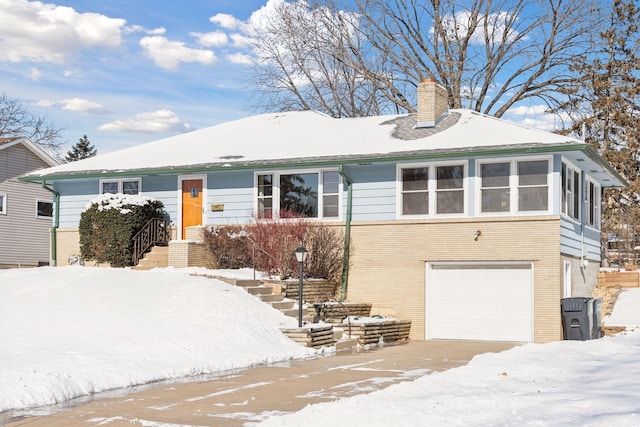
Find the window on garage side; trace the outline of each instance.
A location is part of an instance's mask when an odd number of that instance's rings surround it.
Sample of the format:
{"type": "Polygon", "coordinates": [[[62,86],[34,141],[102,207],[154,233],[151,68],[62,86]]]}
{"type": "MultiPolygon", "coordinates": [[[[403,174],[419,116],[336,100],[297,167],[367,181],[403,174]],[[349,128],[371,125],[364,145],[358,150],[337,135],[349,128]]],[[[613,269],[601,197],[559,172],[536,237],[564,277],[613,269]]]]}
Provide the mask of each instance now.
{"type": "Polygon", "coordinates": [[[592,227],[599,228],[600,226],[600,215],[599,211],[600,201],[600,187],[591,181],[587,181],[587,185],[586,200],[585,200],[587,212],[586,213],[586,224],[592,227]]]}
{"type": "Polygon", "coordinates": [[[429,171],[429,167],[413,167],[411,168],[404,168],[401,170],[402,188],[401,192],[402,204],[402,215],[427,215],[429,212],[429,193],[428,189],[429,171]]]}
{"type": "Polygon", "coordinates": [[[561,176],[562,184],[562,213],[563,213],[574,219],[580,219],[580,175],[578,171],[563,162],[561,176]]]}
{"type": "Polygon", "coordinates": [[[510,212],[510,162],[503,162],[501,163],[486,163],[481,165],[481,212],[510,212]]]}
{"type": "Polygon", "coordinates": [[[135,195],[140,194],[141,190],[141,179],[138,178],[134,179],[124,179],[104,180],[100,181],[100,190],[101,194],[111,193],[112,194],[123,193],[121,194],[135,195]]]}
{"type": "Polygon", "coordinates": [[[7,211],[7,198],[6,194],[2,193],[0,193],[0,214],[5,215],[6,215],[7,211]]]}
{"type": "Polygon", "coordinates": [[[544,211],[549,211],[549,159],[541,160],[515,160],[503,162],[485,163],[480,165],[480,196],[481,200],[480,207],[482,213],[510,213],[544,211]]]}
{"type": "Polygon", "coordinates": [[[441,214],[464,213],[464,165],[451,165],[447,166],[436,166],[436,213],[441,214]]]}
{"type": "Polygon", "coordinates": [[[536,161],[521,161],[517,162],[518,174],[518,211],[544,211],[548,210],[548,181],[549,163],[546,159],[536,161]]]}
{"type": "Polygon", "coordinates": [[[36,204],[37,216],[39,218],[49,218],[53,217],[53,203],[49,201],[36,200],[36,204]]]}

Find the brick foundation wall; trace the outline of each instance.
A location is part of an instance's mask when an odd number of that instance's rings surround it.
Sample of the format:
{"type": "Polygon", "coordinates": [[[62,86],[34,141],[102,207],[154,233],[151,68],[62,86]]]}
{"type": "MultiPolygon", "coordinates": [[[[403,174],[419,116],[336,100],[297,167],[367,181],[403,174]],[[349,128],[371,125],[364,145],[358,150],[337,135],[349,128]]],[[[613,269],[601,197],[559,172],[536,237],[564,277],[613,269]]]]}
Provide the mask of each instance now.
{"type": "Polygon", "coordinates": [[[562,339],[562,331],[559,306],[562,290],[562,278],[560,248],[560,222],[558,217],[547,216],[531,218],[477,219],[406,221],[353,223],[351,232],[353,248],[348,287],[348,300],[373,303],[371,314],[380,314],[412,321],[411,339],[425,340],[426,263],[438,261],[533,261],[534,289],[534,342],[547,342],[562,339]],[[477,230],[483,232],[476,242],[474,235],[477,230]]]}

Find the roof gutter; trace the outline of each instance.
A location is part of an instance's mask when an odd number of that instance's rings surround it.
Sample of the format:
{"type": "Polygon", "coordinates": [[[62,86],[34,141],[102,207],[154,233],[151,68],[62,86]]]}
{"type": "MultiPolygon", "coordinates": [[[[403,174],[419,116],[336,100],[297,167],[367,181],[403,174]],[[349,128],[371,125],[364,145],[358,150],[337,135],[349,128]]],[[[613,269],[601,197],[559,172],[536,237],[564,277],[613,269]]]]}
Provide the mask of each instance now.
{"type": "Polygon", "coordinates": [[[206,172],[243,170],[261,168],[279,168],[333,166],[337,163],[345,165],[351,164],[388,162],[412,160],[429,160],[502,155],[511,155],[576,151],[584,151],[588,156],[602,167],[614,178],[626,182],[618,173],[591,148],[585,143],[574,144],[554,144],[518,147],[508,147],[450,150],[431,150],[362,155],[343,155],[339,156],[302,159],[278,159],[271,161],[257,161],[229,163],[216,163],[202,164],[190,166],[164,167],[143,169],[78,171],[62,172],[52,174],[24,176],[17,178],[21,181],[34,182],[40,182],[44,179],[54,180],[102,178],[120,176],[145,176],[165,174],[200,173],[206,172]]]}
{"type": "Polygon", "coordinates": [[[51,256],[51,265],[55,267],[57,264],[57,230],[59,227],[59,209],[60,195],[58,192],[47,186],[46,180],[41,180],[42,187],[52,193],[54,197],[54,224],[50,230],[51,256]]]}
{"type": "Polygon", "coordinates": [[[347,184],[347,207],[345,223],[344,250],[343,248],[343,267],[341,281],[341,285],[339,301],[344,301],[346,297],[346,293],[347,289],[350,257],[350,237],[352,214],[352,189],[353,183],[349,176],[344,171],[344,165],[340,164],[338,168],[339,173],[343,178],[347,184]]]}

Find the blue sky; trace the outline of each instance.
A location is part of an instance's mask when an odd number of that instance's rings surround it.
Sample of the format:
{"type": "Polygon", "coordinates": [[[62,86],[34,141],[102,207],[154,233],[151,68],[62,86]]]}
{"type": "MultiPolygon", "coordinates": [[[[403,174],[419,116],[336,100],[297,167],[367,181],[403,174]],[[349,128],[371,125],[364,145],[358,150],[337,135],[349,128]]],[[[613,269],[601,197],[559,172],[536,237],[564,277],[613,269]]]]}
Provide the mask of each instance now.
{"type": "Polygon", "coordinates": [[[101,153],[212,125],[251,114],[246,61],[251,52],[246,42],[248,34],[241,29],[253,13],[265,6],[266,1],[248,0],[190,0],[186,2],[151,0],[92,0],[58,1],[51,3],[22,0],[0,0],[0,90],[10,97],[17,98],[34,113],[45,116],[57,126],[64,127],[65,152],[85,134],[101,153]]]}
{"type": "MultiPolygon", "coordinates": [[[[65,129],[63,155],[85,134],[101,154],[253,114],[248,74],[252,51],[248,41],[251,36],[247,23],[268,11],[277,0],[190,0],[183,2],[160,0],[60,0],[53,2],[40,2],[25,0],[0,0],[0,91],[13,98],[17,98],[33,112],[47,117],[54,125],[65,129]]],[[[531,118],[531,105],[521,112],[531,118]]],[[[509,119],[520,121],[515,109],[509,119]]]]}

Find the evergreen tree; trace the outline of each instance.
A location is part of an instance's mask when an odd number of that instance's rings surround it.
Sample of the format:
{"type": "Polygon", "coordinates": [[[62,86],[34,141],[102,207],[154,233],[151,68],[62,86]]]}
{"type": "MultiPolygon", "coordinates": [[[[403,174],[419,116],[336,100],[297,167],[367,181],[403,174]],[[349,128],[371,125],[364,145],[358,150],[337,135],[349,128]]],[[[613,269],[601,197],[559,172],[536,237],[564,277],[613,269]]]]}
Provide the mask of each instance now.
{"type": "Polygon", "coordinates": [[[79,139],[79,142],[74,145],[65,158],[65,162],[71,162],[88,158],[95,156],[97,152],[96,148],[92,145],[88,139],[87,135],[85,135],[79,139]]]}
{"type": "Polygon", "coordinates": [[[613,0],[608,29],[600,34],[598,39],[594,41],[594,49],[584,54],[575,62],[574,69],[582,76],[580,80],[565,90],[569,100],[563,107],[573,120],[573,127],[566,131],[584,135],[586,141],[595,149],[629,181],[630,185],[624,189],[612,189],[604,191],[602,208],[603,264],[608,262],[607,244],[609,236],[614,235],[623,247],[618,249],[630,254],[634,252],[636,234],[640,229],[640,104],[640,9],[634,0],[613,0]]]}

